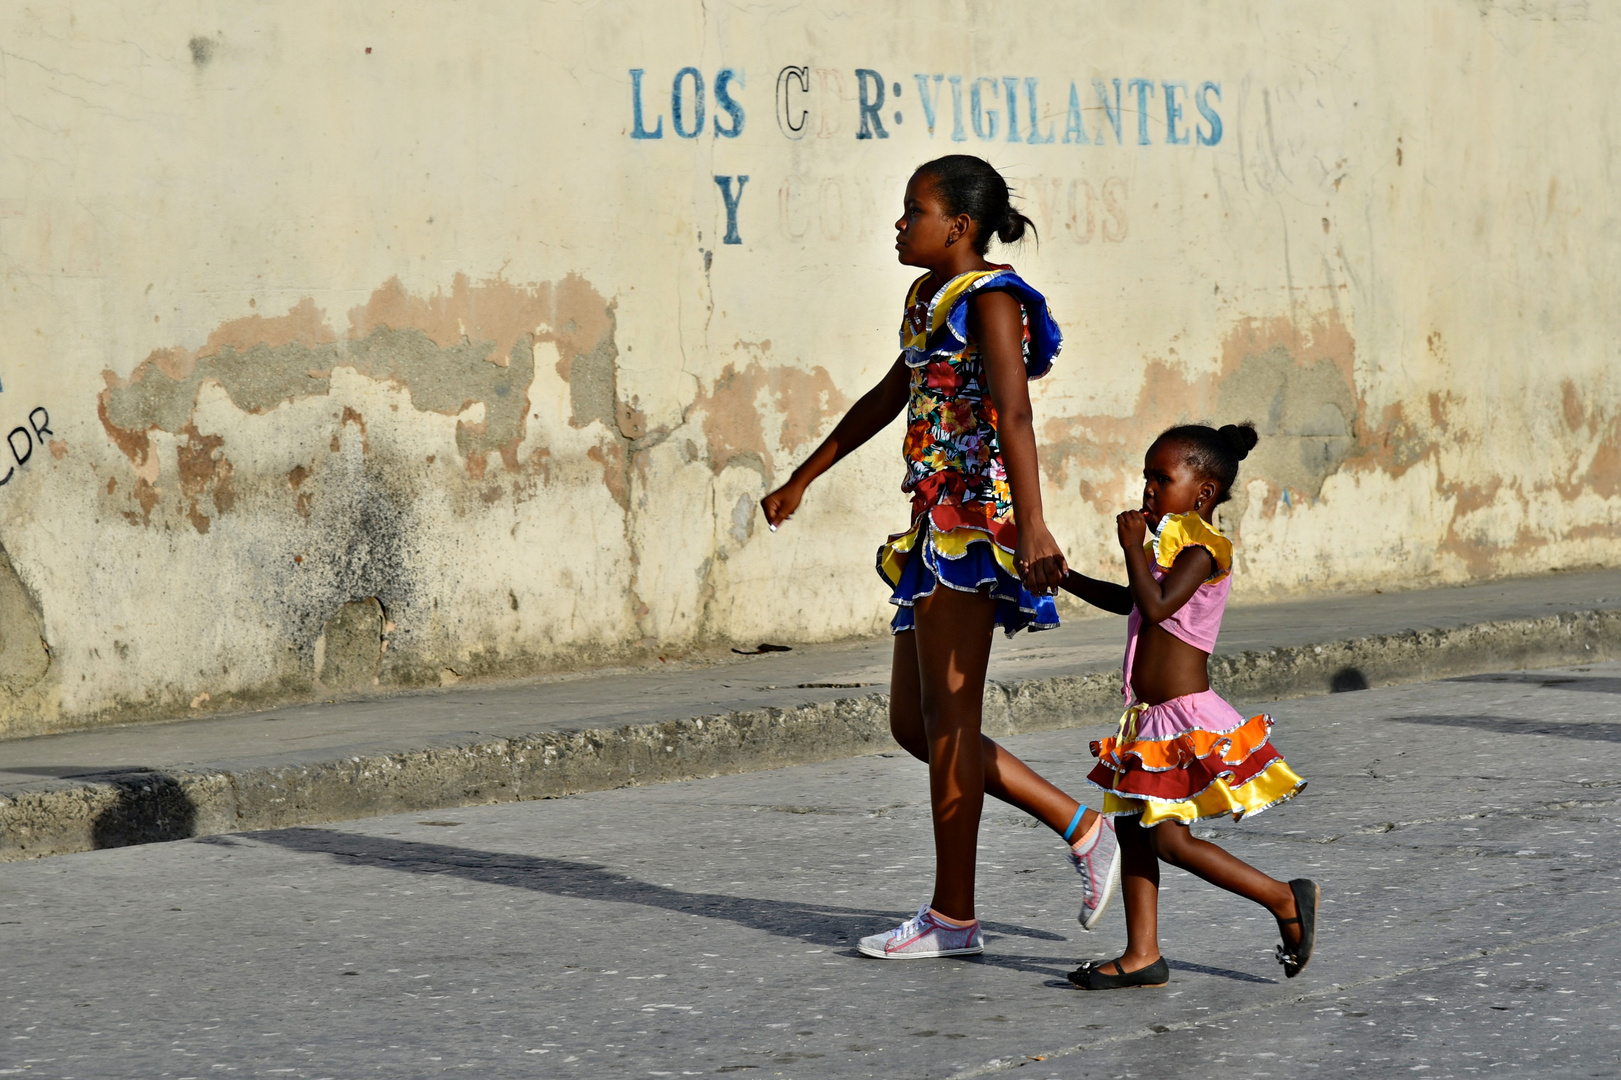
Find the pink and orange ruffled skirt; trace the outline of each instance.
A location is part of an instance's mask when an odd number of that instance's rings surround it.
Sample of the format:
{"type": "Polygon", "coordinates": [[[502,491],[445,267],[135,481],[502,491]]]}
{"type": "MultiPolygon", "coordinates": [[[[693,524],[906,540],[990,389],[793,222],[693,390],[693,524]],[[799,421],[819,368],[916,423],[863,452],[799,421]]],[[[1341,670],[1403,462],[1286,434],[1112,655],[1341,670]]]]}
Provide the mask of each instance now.
{"type": "Polygon", "coordinates": [[[1123,715],[1118,735],[1091,743],[1091,749],[1098,762],[1087,779],[1104,790],[1103,814],[1123,816],[1141,813],[1143,827],[1169,820],[1185,823],[1226,815],[1236,819],[1265,810],[1295,796],[1305,785],[1269,741],[1273,718],[1264,714],[1246,719],[1215,692],[1208,690],[1149,706],[1135,703],[1123,715]]]}

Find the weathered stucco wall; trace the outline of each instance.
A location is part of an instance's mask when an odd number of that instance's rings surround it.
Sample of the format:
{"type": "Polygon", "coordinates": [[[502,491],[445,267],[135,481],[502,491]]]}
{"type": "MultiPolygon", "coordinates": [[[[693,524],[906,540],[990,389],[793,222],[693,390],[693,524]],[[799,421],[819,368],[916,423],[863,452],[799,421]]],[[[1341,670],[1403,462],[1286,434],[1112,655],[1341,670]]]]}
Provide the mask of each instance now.
{"type": "Polygon", "coordinates": [[[1621,52],[1621,15],[1577,0],[1300,5],[1254,0],[1207,4],[824,3],[770,7],[709,3],[186,4],[139,12],[111,2],[0,10],[0,328],[0,456],[0,734],[551,668],[735,640],[819,640],[877,630],[889,613],[870,561],[881,535],[905,522],[895,435],[867,448],[826,479],[783,532],[766,533],[753,506],[890,362],[907,269],[892,263],[891,224],[910,168],[945,151],[980,152],[1017,179],[1043,241],[1011,256],[1050,297],[1069,340],[1055,373],[1035,390],[1051,518],[1074,563],[1092,571],[1115,565],[1111,515],[1134,502],[1142,450],[1159,428],[1182,419],[1255,420],[1265,436],[1224,519],[1240,537],[1241,597],[1451,581],[1621,559],[1621,326],[1613,58],[1621,52]]]}

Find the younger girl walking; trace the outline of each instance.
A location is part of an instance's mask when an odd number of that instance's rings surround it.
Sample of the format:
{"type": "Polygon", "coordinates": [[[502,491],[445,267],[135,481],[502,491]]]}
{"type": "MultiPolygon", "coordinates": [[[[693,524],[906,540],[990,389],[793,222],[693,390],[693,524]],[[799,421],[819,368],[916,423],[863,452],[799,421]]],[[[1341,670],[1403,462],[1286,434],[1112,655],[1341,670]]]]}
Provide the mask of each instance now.
{"type": "Polygon", "coordinates": [[[1240,464],[1258,440],[1248,424],[1215,429],[1198,425],[1174,427],[1161,434],[1145,455],[1143,507],[1117,515],[1117,532],[1125,557],[1129,586],[1106,583],[1069,571],[1062,586],[1093,605],[1129,617],[1124,669],[1127,708],[1116,736],[1091,744],[1098,763],[1088,778],[1105,791],[1103,812],[1117,821],[1129,943],[1118,959],[1085,963],[1068,978],[1087,990],[1166,985],[1170,973],[1156,940],[1160,859],[1263,906],[1276,917],[1283,941],[1276,953],[1290,979],[1307,965],[1313,950],[1320,889],[1312,880],[1276,881],[1210,842],[1193,837],[1188,827],[1194,821],[1229,814],[1235,819],[1259,812],[1295,796],[1305,785],[1268,741],[1273,720],[1264,714],[1247,720],[1210,689],[1207,666],[1231,587],[1232,544],[1212,523],[1213,509],[1227,499],[1240,464]]]}
{"type": "Polygon", "coordinates": [[[908,182],[895,242],[900,263],[925,269],[907,294],[900,334],[902,353],[880,382],[857,402],[813,454],[761,506],[773,530],[792,515],[812,480],[908,410],[903,489],[912,495],[911,525],[878,548],[878,567],[896,605],[890,714],[893,736],[909,753],[928,764],[936,859],[934,894],[915,916],[891,932],[861,939],[861,953],[892,960],[982,953],[974,896],[977,832],[986,792],[1033,815],[1063,837],[1082,880],[1081,921],[1088,929],[1101,917],[1119,875],[1118,850],[1112,824],[1052,785],[980,731],[984,683],[994,628],[1039,630],[1059,625],[1052,595],[1067,567],[1044,521],[1027,380],[1046,374],[1062,338],[1042,296],[1008,267],[985,259],[991,239],[1017,242],[1032,224],[1011,207],[1006,182],[985,160],[954,154],[922,165],[908,182]]]}

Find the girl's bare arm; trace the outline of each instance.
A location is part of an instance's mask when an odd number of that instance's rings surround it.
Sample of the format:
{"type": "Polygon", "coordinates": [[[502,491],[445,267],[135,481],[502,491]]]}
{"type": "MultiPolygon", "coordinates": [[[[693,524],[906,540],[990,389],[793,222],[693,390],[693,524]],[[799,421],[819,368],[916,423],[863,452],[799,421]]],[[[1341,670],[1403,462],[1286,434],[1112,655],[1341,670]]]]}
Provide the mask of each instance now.
{"type": "Polygon", "coordinates": [[[1129,615],[1135,603],[1129,587],[1092,578],[1069,570],[1061,583],[1061,587],[1091,605],[1118,615],[1129,615]]]}
{"type": "Polygon", "coordinates": [[[1156,624],[1181,609],[1216,568],[1213,556],[1204,547],[1188,546],[1179,552],[1164,580],[1156,580],[1151,572],[1145,547],[1147,525],[1141,511],[1131,510],[1117,515],[1117,531],[1125,556],[1130,592],[1135,605],[1148,623],[1156,624]]]}
{"type": "Polygon", "coordinates": [[[855,403],[816,450],[793,472],[787,482],[763,498],[761,505],[769,524],[774,528],[793,514],[809,484],[845,456],[869,440],[886,426],[907,406],[910,374],[902,359],[898,357],[892,367],[879,382],[855,403]]]}
{"type": "Polygon", "coordinates": [[[969,302],[969,335],[979,343],[987,373],[991,399],[996,409],[998,434],[1011,492],[1019,535],[1015,558],[1027,589],[1049,590],[1061,584],[1067,569],[1063,554],[1045,524],[1032,410],[1022,349],[1023,325],[1020,302],[1007,292],[991,291],[974,295],[969,302]]]}

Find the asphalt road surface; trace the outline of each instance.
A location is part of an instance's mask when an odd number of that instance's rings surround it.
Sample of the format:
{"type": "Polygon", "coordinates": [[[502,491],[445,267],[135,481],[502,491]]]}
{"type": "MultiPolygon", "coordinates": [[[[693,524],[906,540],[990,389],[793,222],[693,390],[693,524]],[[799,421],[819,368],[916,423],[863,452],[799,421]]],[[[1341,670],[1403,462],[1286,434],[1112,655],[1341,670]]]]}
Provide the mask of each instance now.
{"type": "MultiPolygon", "coordinates": [[[[981,836],[980,907],[988,947],[984,958],[896,963],[859,957],[855,939],[894,925],[926,899],[932,864],[924,768],[902,754],[576,797],[88,853],[0,866],[0,1075],[35,1077],[944,1077],[1323,1076],[1621,1076],[1621,827],[1621,665],[1458,679],[1280,703],[1234,702],[1277,717],[1276,743],[1311,784],[1299,799],[1251,820],[1202,830],[1276,876],[1317,878],[1325,896],[1317,958],[1300,978],[1286,981],[1271,955],[1277,929],[1263,911],[1167,868],[1160,925],[1173,979],[1167,989],[1085,994],[1064,981],[1079,959],[1114,956],[1125,940],[1118,903],[1093,935],[1076,926],[1077,886],[1056,838],[1000,804],[988,804],[981,836]]],[[[1093,728],[1012,738],[1013,749],[1079,797],[1093,728]]]]}

